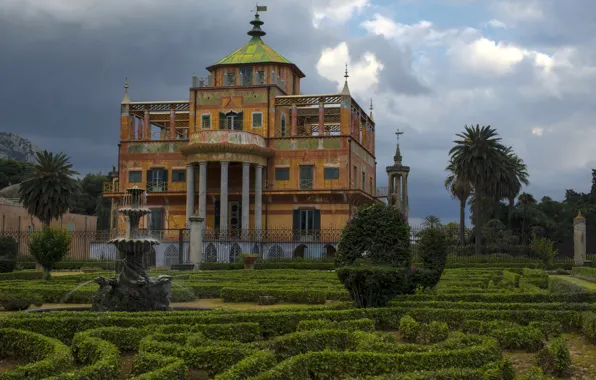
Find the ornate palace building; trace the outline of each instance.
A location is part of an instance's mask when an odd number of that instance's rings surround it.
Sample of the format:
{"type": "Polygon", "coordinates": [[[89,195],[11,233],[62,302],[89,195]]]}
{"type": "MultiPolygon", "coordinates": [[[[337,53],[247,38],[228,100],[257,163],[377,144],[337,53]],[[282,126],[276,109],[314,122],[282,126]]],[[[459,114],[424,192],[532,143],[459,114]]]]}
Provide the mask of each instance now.
{"type": "MultiPolygon", "coordinates": [[[[245,45],[207,68],[208,76],[204,78],[193,77],[189,100],[154,102],[134,102],[129,98],[128,85],[122,102],[118,170],[105,188],[105,196],[113,199],[116,208],[126,188],[136,185],[147,189],[147,200],[151,213],[144,226],[154,230],[186,228],[190,215],[204,218],[207,230],[227,231],[287,229],[307,233],[330,229],[341,229],[358,206],[377,202],[375,148],[375,125],[372,115],[372,106],[369,114],[351,97],[347,81],[341,93],[304,95],[300,92],[301,80],[306,76],[299,68],[263,42],[262,22],[256,12],[249,32],[250,40],[245,45]]],[[[123,228],[123,222],[113,217],[113,228],[123,228]]]]}

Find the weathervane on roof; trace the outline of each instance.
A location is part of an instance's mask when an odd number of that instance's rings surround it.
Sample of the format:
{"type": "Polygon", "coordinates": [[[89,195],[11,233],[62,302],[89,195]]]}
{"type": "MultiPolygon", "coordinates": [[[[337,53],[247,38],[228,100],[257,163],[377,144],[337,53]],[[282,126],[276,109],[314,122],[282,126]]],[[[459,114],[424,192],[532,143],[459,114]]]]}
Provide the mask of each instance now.
{"type": "Polygon", "coordinates": [[[399,128],[398,128],[395,134],[396,134],[397,138],[397,141],[399,145],[399,141],[400,135],[404,134],[404,132],[399,130],[399,128]]]}
{"type": "Polygon", "coordinates": [[[251,12],[256,12],[258,15],[258,12],[263,12],[267,11],[267,6],[259,6],[257,2],[256,7],[257,8],[252,9],[251,12]]]}

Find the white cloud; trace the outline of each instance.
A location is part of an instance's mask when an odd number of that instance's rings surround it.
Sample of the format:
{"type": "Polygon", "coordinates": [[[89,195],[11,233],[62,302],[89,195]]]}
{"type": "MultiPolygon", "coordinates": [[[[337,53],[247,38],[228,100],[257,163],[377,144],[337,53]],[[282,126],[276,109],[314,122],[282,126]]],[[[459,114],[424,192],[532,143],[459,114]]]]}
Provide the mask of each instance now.
{"type": "Polygon", "coordinates": [[[471,68],[477,71],[500,74],[505,74],[511,71],[515,65],[519,63],[527,56],[525,51],[515,46],[493,41],[486,38],[480,38],[468,44],[460,43],[450,48],[448,53],[455,62],[467,68],[471,68]]]}
{"type": "Polygon", "coordinates": [[[313,7],[312,15],[313,17],[312,21],[314,26],[318,28],[324,20],[329,20],[329,21],[342,23],[351,19],[353,15],[361,11],[366,7],[370,5],[369,0],[330,0],[322,7],[319,0],[318,5],[313,7]]]}
{"type": "Polygon", "coordinates": [[[349,87],[352,94],[359,94],[362,96],[367,96],[369,91],[378,84],[380,73],[384,67],[383,63],[379,61],[373,53],[369,52],[363,54],[358,61],[352,62],[349,53],[349,48],[347,42],[342,42],[335,47],[324,49],[321,54],[320,58],[316,65],[316,69],[319,74],[325,78],[337,83],[338,91],[343,87],[345,78],[343,77],[346,63],[348,64],[349,76],[349,87]]]}
{"type": "Polygon", "coordinates": [[[506,24],[505,23],[501,21],[496,19],[492,19],[485,24],[485,26],[497,29],[506,29],[508,28],[506,24]]]}
{"type": "Polygon", "coordinates": [[[540,127],[535,127],[533,128],[532,129],[532,134],[536,135],[537,136],[542,136],[544,131],[544,128],[540,127]]]}
{"type": "Polygon", "coordinates": [[[545,15],[538,0],[513,0],[509,1],[501,0],[494,3],[496,11],[505,18],[518,22],[541,19],[545,15]]]}

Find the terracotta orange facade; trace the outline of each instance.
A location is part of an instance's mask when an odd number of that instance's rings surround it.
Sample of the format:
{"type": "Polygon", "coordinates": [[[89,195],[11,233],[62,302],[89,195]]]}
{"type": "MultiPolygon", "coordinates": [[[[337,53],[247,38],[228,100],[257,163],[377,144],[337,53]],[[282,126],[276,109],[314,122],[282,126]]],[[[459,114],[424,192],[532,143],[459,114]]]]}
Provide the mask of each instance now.
{"type": "MultiPolygon", "coordinates": [[[[160,102],[132,102],[128,94],[128,84],[121,108],[121,118],[118,173],[105,188],[105,196],[114,199],[114,210],[125,189],[136,185],[148,189],[148,206],[153,210],[142,226],[154,229],[173,229],[186,227],[191,214],[203,217],[207,228],[217,230],[294,229],[307,230],[340,229],[359,205],[376,202],[375,125],[371,115],[367,114],[350,95],[347,83],[342,92],[336,94],[304,95],[300,93],[300,82],[305,76],[299,68],[264,44],[261,38],[265,33],[260,28],[262,22],[257,14],[252,23],[251,40],[247,44],[208,68],[208,77],[200,79],[194,76],[188,100],[160,102]]],[[[123,228],[123,222],[114,217],[112,228],[123,228]]]]}

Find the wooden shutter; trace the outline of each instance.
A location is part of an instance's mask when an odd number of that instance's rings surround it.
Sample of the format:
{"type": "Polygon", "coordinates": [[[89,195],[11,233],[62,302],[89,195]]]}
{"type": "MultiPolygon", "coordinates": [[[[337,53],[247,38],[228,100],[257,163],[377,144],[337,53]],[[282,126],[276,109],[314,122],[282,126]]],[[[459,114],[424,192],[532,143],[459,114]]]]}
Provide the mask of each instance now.
{"type": "Polygon", "coordinates": [[[317,231],[321,229],[321,220],[320,210],[314,210],[313,213],[313,229],[317,231]]]}

